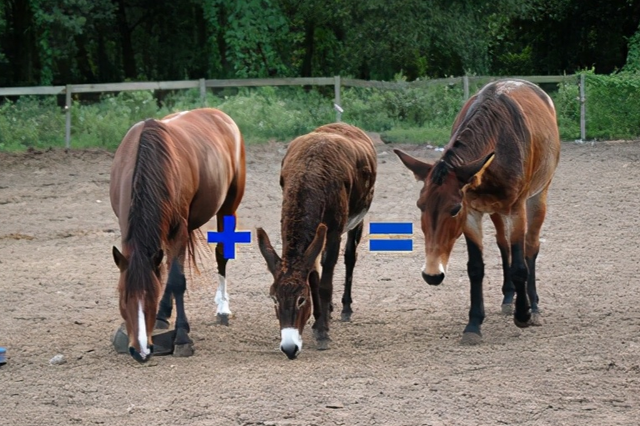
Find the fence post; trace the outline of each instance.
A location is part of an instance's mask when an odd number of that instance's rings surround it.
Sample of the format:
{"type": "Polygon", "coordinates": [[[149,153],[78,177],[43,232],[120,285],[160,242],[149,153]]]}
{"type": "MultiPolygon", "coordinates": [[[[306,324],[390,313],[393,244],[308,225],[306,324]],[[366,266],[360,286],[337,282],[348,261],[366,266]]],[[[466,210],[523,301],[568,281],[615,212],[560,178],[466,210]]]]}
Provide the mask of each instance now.
{"type": "Polygon", "coordinates": [[[70,149],[70,143],[71,121],[71,113],[72,99],[71,95],[72,93],[72,89],[71,85],[66,85],[65,92],[65,110],[66,114],[65,135],[65,143],[66,149],[70,149]]]}
{"type": "Polygon", "coordinates": [[[465,101],[469,99],[469,79],[467,75],[465,74],[463,77],[463,81],[464,99],[465,101]]]}
{"type": "Polygon", "coordinates": [[[343,109],[340,104],[341,102],[340,96],[341,96],[341,76],[334,76],[334,108],[336,111],[336,122],[341,122],[341,116],[343,109]]]}
{"type": "Polygon", "coordinates": [[[585,84],[585,75],[583,72],[580,76],[580,82],[579,89],[580,93],[579,97],[580,107],[580,132],[581,142],[586,142],[586,107],[585,84]]]}
{"type": "Polygon", "coordinates": [[[199,79],[200,94],[201,100],[201,105],[203,108],[207,106],[206,93],[206,89],[205,80],[206,79],[203,78],[199,79]]]}

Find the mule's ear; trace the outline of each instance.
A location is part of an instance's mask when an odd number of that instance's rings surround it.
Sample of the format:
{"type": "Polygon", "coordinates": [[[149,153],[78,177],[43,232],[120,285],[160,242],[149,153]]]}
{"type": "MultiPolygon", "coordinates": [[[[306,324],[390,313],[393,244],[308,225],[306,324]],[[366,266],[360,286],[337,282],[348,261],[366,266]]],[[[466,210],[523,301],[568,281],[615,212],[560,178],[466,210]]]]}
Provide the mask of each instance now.
{"type": "Polygon", "coordinates": [[[482,180],[482,176],[495,158],[495,154],[493,152],[486,157],[482,159],[454,169],[457,178],[463,186],[469,184],[472,189],[479,186],[482,180]]]}
{"type": "Polygon", "coordinates": [[[274,249],[271,244],[268,236],[266,232],[261,228],[257,228],[258,245],[261,253],[267,263],[267,266],[271,274],[275,277],[276,273],[280,266],[281,262],[280,258],[274,249]]]}
{"type": "Polygon", "coordinates": [[[155,268],[159,268],[163,258],[164,254],[162,249],[159,249],[156,253],[152,258],[152,261],[155,268]]]}
{"type": "Polygon", "coordinates": [[[113,247],[112,252],[115,264],[122,271],[126,270],[128,266],[128,261],[124,255],[114,246],[113,247]]]}
{"type": "Polygon", "coordinates": [[[314,239],[306,250],[304,254],[304,260],[306,269],[312,269],[314,265],[316,260],[324,248],[326,235],[327,231],[327,226],[322,223],[318,225],[314,239]]]}
{"type": "Polygon", "coordinates": [[[425,180],[434,165],[429,164],[413,157],[399,149],[393,149],[394,152],[400,159],[405,166],[414,173],[416,180],[421,181],[425,180]]]}

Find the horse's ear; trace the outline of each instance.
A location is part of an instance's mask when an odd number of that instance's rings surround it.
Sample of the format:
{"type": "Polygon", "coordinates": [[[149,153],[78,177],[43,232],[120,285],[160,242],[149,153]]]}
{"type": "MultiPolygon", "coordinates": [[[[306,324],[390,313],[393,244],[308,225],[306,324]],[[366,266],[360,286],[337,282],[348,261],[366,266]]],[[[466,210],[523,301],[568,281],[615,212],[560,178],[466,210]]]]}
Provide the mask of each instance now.
{"type": "Polygon", "coordinates": [[[274,249],[271,244],[268,236],[265,231],[261,228],[257,228],[258,245],[261,253],[267,263],[267,266],[271,274],[275,277],[276,273],[280,266],[281,262],[280,258],[274,249]]]}
{"type": "Polygon", "coordinates": [[[128,261],[124,255],[114,246],[113,247],[112,252],[115,264],[122,271],[126,270],[128,266],[128,261]]]}
{"type": "Polygon", "coordinates": [[[327,226],[322,223],[318,225],[314,239],[306,250],[304,254],[305,269],[311,269],[314,265],[318,257],[324,248],[327,229],[327,226]]]}
{"type": "Polygon", "coordinates": [[[159,268],[163,258],[164,254],[162,249],[159,249],[153,257],[152,260],[153,264],[155,268],[159,268]]]}
{"type": "Polygon", "coordinates": [[[482,159],[473,162],[463,166],[457,167],[454,169],[457,178],[462,186],[468,185],[472,188],[479,186],[482,180],[483,175],[494,159],[496,154],[492,152],[492,153],[482,159]]]}
{"type": "Polygon", "coordinates": [[[424,181],[433,167],[433,165],[422,161],[417,159],[402,151],[403,150],[395,149],[393,151],[400,159],[405,166],[414,173],[416,180],[420,181],[424,181]]]}

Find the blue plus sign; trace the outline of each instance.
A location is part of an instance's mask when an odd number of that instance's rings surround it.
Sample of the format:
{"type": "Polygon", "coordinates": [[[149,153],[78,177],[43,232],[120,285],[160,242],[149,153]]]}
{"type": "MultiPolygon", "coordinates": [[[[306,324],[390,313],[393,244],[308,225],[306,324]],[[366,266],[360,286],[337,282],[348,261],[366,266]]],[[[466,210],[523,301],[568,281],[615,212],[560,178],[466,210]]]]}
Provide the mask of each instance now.
{"type": "Polygon", "coordinates": [[[207,243],[223,243],[223,255],[225,259],[235,259],[235,243],[251,243],[251,232],[247,231],[235,231],[236,224],[236,220],[235,216],[225,216],[223,220],[223,228],[222,232],[207,231],[207,243]]]}

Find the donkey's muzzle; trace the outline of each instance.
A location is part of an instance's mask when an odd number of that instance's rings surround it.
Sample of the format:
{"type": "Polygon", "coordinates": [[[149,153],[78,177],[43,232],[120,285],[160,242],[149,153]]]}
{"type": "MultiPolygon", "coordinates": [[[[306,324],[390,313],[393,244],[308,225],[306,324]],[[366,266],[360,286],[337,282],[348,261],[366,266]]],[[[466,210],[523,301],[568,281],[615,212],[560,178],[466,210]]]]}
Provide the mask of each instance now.
{"type": "Polygon", "coordinates": [[[288,357],[288,359],[292,360],[296,358],[300,352],[300,348],[296,345],[294,344],[290,344],[292,345],[281,345],[280,348],[283,353],[288,357]]]}
{"type": "Polygon", "coordinates": [[[422,276],[425,281],[430,285],[437,285],[441,284],[444,279],[445,275],[446,274],[442,273],[435,275],[430,275],[423,272],[422,271],[422,276]]]}

